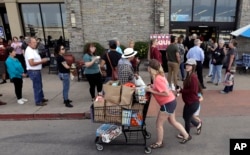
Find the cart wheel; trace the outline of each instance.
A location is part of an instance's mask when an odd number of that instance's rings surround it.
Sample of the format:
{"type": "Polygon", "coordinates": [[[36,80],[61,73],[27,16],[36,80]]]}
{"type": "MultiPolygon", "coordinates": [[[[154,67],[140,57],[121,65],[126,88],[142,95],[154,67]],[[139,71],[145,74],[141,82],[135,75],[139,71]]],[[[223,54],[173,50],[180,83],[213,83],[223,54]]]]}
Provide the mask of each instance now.
{"type": "Polygon", "coordinates": [[[150,132],[146,132],[146,139],[150,139],[151,137],[151,133],[150,132]]]}
{"type": "Polygon", "coordinates": [[[146,154],[150,154],[152,151],[153,150],[149,147],[145,147],[145,152],[146,154]]]}
{"type": "Polygon", "coordinates": [[[96,148],[98,151],[102,151],[103,149],[103,145],[97,144],[96,143],[96,148]]]}

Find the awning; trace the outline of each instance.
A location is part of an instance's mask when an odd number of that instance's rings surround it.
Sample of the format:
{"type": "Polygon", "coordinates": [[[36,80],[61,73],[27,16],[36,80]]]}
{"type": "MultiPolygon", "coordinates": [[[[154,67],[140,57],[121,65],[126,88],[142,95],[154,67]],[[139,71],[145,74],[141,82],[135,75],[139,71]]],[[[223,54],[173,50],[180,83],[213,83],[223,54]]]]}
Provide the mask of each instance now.
{"type": "Polygon", "coordinates": [[[231,32],[231,35],[237,36],[241,36],[245,37],[250,38],[250,24],[248,25],[247,25],[243,27],[238,29],[238,30],[231,32]]]}

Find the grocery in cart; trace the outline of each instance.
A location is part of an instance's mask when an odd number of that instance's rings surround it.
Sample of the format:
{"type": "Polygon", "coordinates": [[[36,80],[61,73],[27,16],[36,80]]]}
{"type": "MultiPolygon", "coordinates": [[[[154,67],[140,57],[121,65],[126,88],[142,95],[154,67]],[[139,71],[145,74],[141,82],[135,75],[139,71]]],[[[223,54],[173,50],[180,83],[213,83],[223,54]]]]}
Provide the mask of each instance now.
{"type": "Polygon", "coordinates": [[[146,130],[146,124],[145,122],[150,100],[151,94],[146,92],[145,87],[146,86],[136,87],[131,84],[120,85],[118,81],[110,81],[104,85],[105,97],[97,97],[91,109],[91,113],[92,119],[94,123],[102,123],[96,131],[96,136],[95,140],[96,148],[100,151],[104,149],[104,145],[140,145],[144,146],[145,153],[151,153],[151,148],[147,146],[147,139],[151,138],[151,134],[146,130]],[[110,95],[110,90],[112,92],[110,95]],[[111,95],[113,96],[106,96],[111,95]]]}

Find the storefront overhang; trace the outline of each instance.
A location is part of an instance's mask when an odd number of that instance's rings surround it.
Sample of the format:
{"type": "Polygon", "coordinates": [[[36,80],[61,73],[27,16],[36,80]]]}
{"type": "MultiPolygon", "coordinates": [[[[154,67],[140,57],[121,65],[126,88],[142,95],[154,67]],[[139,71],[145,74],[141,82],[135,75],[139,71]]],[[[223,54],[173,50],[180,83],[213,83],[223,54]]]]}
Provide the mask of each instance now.
{"type": "Polygon", "coordinates": [[[170,29],[181,28],[185,29],[189,27],[216,27],[220,30],[235,30],[236,28],[236,24],[235,22],[229,23],[231,22],[205,22],[207,23],[201,22],[170,22],[170,29]]]}

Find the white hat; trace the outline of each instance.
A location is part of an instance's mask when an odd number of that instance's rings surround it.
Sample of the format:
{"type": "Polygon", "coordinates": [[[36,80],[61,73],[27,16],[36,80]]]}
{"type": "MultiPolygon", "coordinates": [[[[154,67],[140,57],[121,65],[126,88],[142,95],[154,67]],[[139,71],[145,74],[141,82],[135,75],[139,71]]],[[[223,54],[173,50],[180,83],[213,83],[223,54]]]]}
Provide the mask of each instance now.
{"type": "Polygon", "coordinates": [[[191,58],[187,60],[185,64],[192,65],[196,65],[196,60],[191,58]]]}
{"type": "Polygon", "coordinates": [[[134,51],[133,48],[126,48],[124,51],[124,55],[123,53],[122,58],[128,58],[133,56],[137,54],[137,51],[134,51]]]}

